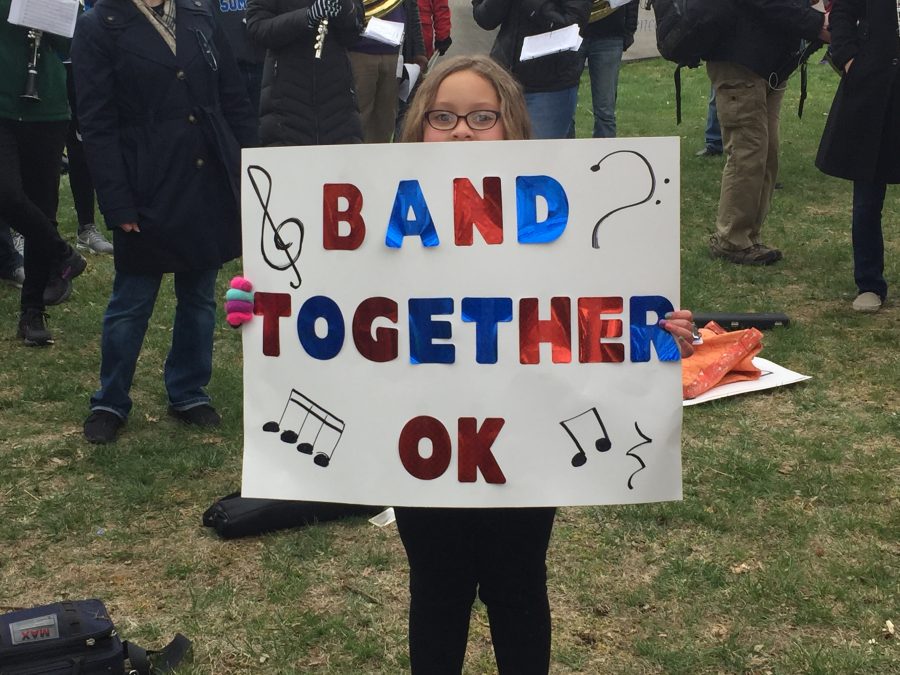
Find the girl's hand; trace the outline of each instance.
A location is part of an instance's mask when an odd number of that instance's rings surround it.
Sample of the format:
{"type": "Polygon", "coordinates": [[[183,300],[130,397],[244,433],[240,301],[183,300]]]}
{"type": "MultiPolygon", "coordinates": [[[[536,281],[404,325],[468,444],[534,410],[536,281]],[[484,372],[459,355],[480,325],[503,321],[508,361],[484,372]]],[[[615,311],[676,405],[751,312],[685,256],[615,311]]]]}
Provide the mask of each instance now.
{"type": "Polygon", "coordinates": [[[119,226],[124,232],[140,232],[140,229],[137,223],[124,223],[119,226]]]}
{"type": "Polygon", "coordinates": [[[230,287],[226,293],[224,306],[226,313],[226,322],[236,329],[253,318],[254,298],[252,283],[248,280],[240,276],[235,276],[230,283],[230,287]]]}
{"type": "Polygon", "coordinates": [[[681,358],[686,358],[693,354],[694,350],[693,344],[694,326],[692,314],[690,310],[677,310],[666,314],[664,318],[660,320],[658,325],[673,335],[680,350],[681,358]]]}

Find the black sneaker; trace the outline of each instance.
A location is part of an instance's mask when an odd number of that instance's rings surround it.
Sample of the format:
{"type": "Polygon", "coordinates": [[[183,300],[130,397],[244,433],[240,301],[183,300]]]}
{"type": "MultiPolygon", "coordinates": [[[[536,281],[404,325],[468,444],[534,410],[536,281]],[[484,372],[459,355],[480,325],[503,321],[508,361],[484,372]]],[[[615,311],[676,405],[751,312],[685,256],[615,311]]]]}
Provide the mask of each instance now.
{"type": "Polygon", "coordinates": [[[23,310],[20,316],[17,333],[18,338],[22,339],[27,346],[46,346],[54,343],[51,333],[46,328],[45,322],[48,317],[43,311],[39,309],[30,308],[23,310]]]}
{"type": "Polygon", "coordinates": [[[65,280],[71,280],[78,276],[86,269],[87,263],[86,259],[78,253],[75,249],[70,246],[69,251],[65,258],[61,262],[55,274],[65,280]]]}
{"type": "Polygon", "coordinates": [[[207,404],[203,404],[182,410],[178,410],[170,406],[168,410],[169,414],[185,424],[203,427],[216,427],[220,425],[221,421],[221,417],[211,405],[207,404]]]}
{"type": "Polygon", "coordinates": [[[114,413],[104,410],[97,410],[92,412],[83,424],[83,435],[88,442],[98,444],[106,444],[115,441],[118,431],[124,424],[124,420],[114,413]]]}
{"type": "Polygon", "coordinates": [[[86,269],[87,263],[84,257],[79,254],[74,248],[69,247],[68,253],[50,277],[43,293],[43,301],[46,306],[56,305],[66,301],[70,297],[72,290],[71,280],[78,276],[86,269]]]}
{"type": "Polygon", "coordinates": [[[72,292],[72,281],[58,277],[52,277],[48,282],[43,292],[43,302],[45,306],[52,306],[60,304],[66,301],[70,296],[72,292]]]}

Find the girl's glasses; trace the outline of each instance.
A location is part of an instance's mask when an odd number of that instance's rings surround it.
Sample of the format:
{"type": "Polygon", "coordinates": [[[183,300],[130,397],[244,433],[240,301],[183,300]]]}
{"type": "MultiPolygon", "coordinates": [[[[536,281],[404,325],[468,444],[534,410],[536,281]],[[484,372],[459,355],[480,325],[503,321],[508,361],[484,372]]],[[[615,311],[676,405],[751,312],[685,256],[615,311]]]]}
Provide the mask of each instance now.
{"type": "Polygon", "coordinates": [[[455,129],[460,118],[465,119],[467,126],[474,131],[484,131],[493,128],[496,124],[500,117],[500,112],[491,110],[476,110],[463,115],[459,115],[450,111],[438,110],[432,110],[425,113],[426,122],[434,129],[440,131],[449,131],[455,129]]]}

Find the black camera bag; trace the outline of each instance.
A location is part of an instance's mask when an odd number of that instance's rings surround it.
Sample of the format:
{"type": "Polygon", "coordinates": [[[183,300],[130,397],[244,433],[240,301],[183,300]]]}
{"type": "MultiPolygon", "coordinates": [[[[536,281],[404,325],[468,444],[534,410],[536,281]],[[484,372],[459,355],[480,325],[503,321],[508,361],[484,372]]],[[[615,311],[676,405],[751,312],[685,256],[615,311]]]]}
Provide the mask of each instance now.
{"type": "Polygon", "coordinates": [[[0,675],[123,675],[127,672],[142,675],[170,672],[189,652],[192,643],[179,633],[166,648],[158,652],[149,652],[131,643],[121,640],[102,601],[95,599],[62,602],[14,611],[0,616],[0,675]],[[126,659],[130,666],[126,671],[126,659]]]}

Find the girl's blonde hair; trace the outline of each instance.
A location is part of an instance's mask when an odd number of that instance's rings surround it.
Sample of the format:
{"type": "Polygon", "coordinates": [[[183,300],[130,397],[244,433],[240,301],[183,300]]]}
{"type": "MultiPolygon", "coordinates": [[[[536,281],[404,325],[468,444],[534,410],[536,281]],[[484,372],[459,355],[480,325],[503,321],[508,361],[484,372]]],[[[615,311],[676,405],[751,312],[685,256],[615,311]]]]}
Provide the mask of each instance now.
{"type": "Polygon", "coordinates": [[[421,142],[423,138],[426,112],[431,109],[441,84],[449,75],[463,71],[471,71],[483,78],[494,87],[500,102],[500,119],[504,126],[506,140],[522,140],[531,138],[531,126],[521,86],[509,72],[491,58],[481,55],[451,57],[442,61],[431,71],[425,77],[418,89],[407,111],[404,121],[401,142],[421,142]]]}

